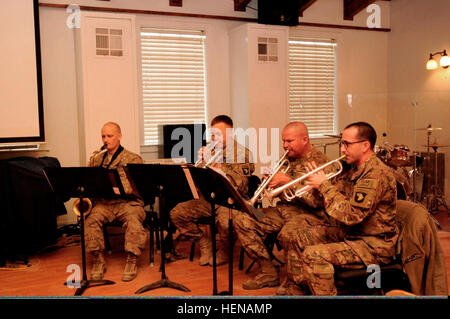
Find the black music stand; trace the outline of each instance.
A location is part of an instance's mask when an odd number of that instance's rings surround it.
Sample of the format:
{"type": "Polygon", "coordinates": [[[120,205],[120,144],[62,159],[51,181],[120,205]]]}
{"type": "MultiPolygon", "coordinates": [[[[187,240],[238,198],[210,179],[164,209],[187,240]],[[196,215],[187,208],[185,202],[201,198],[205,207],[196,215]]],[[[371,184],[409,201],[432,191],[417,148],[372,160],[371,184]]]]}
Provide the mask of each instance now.
{"type": "MultiPolygon", "coordinates": [[[[83,198],[101,198],[108,199],[119,198],[124,195],[123,188],[116,170],[108,170],[104,168],[96,167],[61,167],[57,168],[44,168],[43,170],[49,184],[53,192],[61,198],[80,198],[80,206],[83,202],[83,198]]],[[[82,280],[76,283],[78,287],[74,296],[80,296],[87,288],[95,286],[116,284],[109,280],[87,280],[85,248],[84,227],[84,216],[80,216],[81,247],[82,249],[82,280]]]]}
{"type": "Polygon", "coordinates": [[[218,295],[217,290],[217,276],[215,227],[216,205],[224,206],[230,209],[229,218],[229,239],[230,243],[229,248],[229,290],[218,293],[221,295],[233,295],[233,227],[231,210],[235,209],[248,214],[258,220],[261,220],[263,213],[259,212],[252,206],[248,204],[225,176],[214,169],[210,168],[201,168],[190,166],[189,168],[193,179],[203,196],[211,205],[212,218],[211,219],[211,231],[213,266],[213,295],[218,295]]]}
{"type": "Polygon", "coordinates": [[[164,229],[167,228],[169,220],[169,213],[165,204],[165,200],[168,194],[179,194],[179,199],[186,199],[181,201],[192,199],[192,193],[187,182],[185,174],[182,167],[178,165],[148,164],[127,164],[126,169],[137,191],[144,199],[158,197],[159,201],[160,223],[159,228],[160,232],[161,254],[161,279],[155,282],[138,289],[134,294],[139,294],[153,289],[166,287],[188,292],[191,290],[181,284],[170,281],[166,275],[165,268],[165,250],[166,244],[164,238],[164,229]]]}

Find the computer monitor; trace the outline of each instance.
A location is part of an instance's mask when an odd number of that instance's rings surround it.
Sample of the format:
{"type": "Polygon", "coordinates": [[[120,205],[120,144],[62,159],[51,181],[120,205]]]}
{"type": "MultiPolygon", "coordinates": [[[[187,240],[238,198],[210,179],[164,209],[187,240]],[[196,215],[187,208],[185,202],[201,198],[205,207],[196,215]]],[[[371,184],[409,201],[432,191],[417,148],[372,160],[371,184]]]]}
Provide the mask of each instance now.
{"type": "Polygon", "coordinates": [[[206,144],[206,125],[202,123],[200,124],[167,124],[163,125],[163,146],[164,158],[185,158],[187,163],[195,163],[198,157],[197,153],[200,148],[206,144]]]}

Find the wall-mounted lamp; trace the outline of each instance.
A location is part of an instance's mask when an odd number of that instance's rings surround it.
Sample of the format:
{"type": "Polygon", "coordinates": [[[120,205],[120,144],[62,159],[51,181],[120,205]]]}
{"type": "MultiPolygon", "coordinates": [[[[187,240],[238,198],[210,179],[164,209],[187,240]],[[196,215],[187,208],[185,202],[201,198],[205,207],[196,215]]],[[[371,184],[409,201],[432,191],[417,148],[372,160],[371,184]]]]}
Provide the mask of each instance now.
{"type": "Polygon", "coordinates": [[[450,57],[447,55],[446,50],[442,50],[444,51],[434,53],[430,55],[429,59],[426,64],[426,69],[429,70],[433,70],[438,68],[438,64],[436,60],[433,59],[433,56],[440,54],[441,56],[440,60],[439,61],[439,65],[444,68],[448,68],[450,65],[450,57]]]}

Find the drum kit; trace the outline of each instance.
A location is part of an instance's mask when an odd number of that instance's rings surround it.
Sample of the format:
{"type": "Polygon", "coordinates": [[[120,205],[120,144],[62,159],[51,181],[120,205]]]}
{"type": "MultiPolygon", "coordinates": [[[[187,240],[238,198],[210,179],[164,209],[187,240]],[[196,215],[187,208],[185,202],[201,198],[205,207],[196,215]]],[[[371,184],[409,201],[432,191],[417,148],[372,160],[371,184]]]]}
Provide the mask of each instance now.
{"type": "Polygon", "coordinates": [[[411,184],[415,186],[415,183],[410,181],[413,176],[417,173],[417,169],[423,162],[424,158],[415,154],[410,156],[410,150],[408,146],[396,144],[394,146],[386,142],[385,141],[384,146],[375,145],[375,154],[387,165],[391,168],[393,174],[397,181],[397,193],[398,199],[408,200],[412,200],[416,192],[411,188],[411,184]],[[407,170],[412,167],[413,169],[407,170]]]}
{"type": "Polygon", "coordinates": [[[438,186],[438,164],[438,155],[437,151],[439,147],[449,147],[450,145],[441,145],[435,142],[432,144],[430,144],[430,138],[433,131],[442,130],[442,128],[437,127],[433,127],[430,123],[426,128],[422,128],[417,130],[423,130],[427,131],[427,145],[421,145],[427,148],[427,158],[429,159],[428,164],[431,165],[431,147],[434,152],[434,182],[429,191],[426,197],[427,201],[427,208],[430,212],[439,211],[440,207],[444,207],[448,213],[449,211],[448,206],[447,206],[443,192],[438,186]]]}
{"type": "Polygon", "coordinates": [[[434,143],[430,145],[430,139],[432,132],[443,130],[439,127],[433,127],[431,124],[424,128],[419,128],[415,130],[427,132],[427,144],[422,146],[427,148],[426,157],[421,156],[415,151],[411,156],[409,147],[405,145],[391,145],[385,142],[383,146],[375,146],[375,154],[386,164],[391,167],[394,175],[397,181],[398,198],[416,202],[420,202],[422,198],[426,198],[426,206],[429,212],[437,211],[443,206],[448,212],[448,208],[443,193],[438,186],[437,157],[437,152],[438,148],[449,147],[450,145],[445,145],[434,143]],[[425,190],[425,194],[421,196],[422,191],[416,189],[418,184],[423,184],[423,172],[427,171],[431,175],[431,148],[434,152],[434,166],[433,177],[427,175],[428,180],[433,182],[430,187],[425,190]],[[428,167],[422,168],[425,158],[428,167]],[[422,181],[417,183],[418,178],[422,181]]]}

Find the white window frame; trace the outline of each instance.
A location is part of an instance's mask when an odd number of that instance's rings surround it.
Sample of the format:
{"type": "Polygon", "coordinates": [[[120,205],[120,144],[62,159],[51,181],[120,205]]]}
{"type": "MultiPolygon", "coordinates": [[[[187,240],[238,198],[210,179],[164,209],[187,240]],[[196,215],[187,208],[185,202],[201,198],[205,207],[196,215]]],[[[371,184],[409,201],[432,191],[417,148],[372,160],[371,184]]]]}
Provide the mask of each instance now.
{"type": "Polygon", "coordinates": [[[299,35],[289,37],[288,50],[288,115],[290,121],[302,121],[307,125],[311,138],[323,138],[327,135],[336,135],[338,131],[337,96],[337,41],[334,39],[313,38],[299,35]],[[303,49],[315,51],[313,47],[324,48],[332,48],[333,62],[328,67],[327,73],[331,72],[331,80],[328,75],[324,78],[323,74],[317,74],[315,75],[317,68],[313,69],[312,74],[313,77],[320,77],[327,82],[321,87],[316,84],[317,80],[309,79],[295,79],[298,81],[304,81],[295,87],[292,83],[294,79],[293,72],[298,76],[301,72],[305,72],[305,69],[318,66],[326,69],[326,64],[320,64],[320,54],[329,54],[325,52],[319,53],[322,49],[317,50],[317,53],[308,52],[315,55],[310,58],[311,65],[303,65],[301,58],[295,61],[296,65],[293,64],[291,45],[300,45],[305,44],[303,49]],[[328,104],[328,110],[323,110],[323,114],[319,114],[315,108],[328,104]],[[318,115],[325,117],[325,127],[320,127],[318,115]],[[303,87],[307,91],[303,93],[304,97],[298,95],[299,90],[303,87]],[[328,103],[321,103],[320,99],[326,99],[328,95],[328,103]],[[303,109],[306,113],[304,117],[300,116],[303,109]],[[332,92],[325,92],[328,88],[332,92]],[[296,90],[296,95],[292,92],[296,90]],[[305,97],[309,94],[310,98],[305,97]],[[320,90],[322,88],[322,97],[320,90]],[[330,123],[327,126],[326,122],[330,123]]]}
{"type": "MultiPolygon", "coordinates": [[[[204,31],[163,28],[141,27],[140,33],[141,53],[141,86],[142,116],[141,122],[142,126],[142,147],[151,146],[162,145],[162,141],[161,130],[157,131],[154,125],[161,124],[177,124],[206,123],[207,113],[207,81],[206,58],[206,37],[204,31]],[[150,44],[148,36],[154,37],[159,34],[166,38],[171,38],[175,39],[177,35],[184,39],[191,39],[196,38],[200,40],[202,48],[202,57],[196,62],[202,69],[197,76],[201,73],[203,77],[201,87],[192,82],[188,78],[184,78],[185,82],[181,81],[176,85],[172,87],[172,91],[183,92],[189,92],[189,86],[191,86],[190,92],[199,91],[202,98],[198,105],[202,105],[202,110],[195,114],[199,107],[189,103],[186,98],[184,106],[182,97],[179,101],[180,106],[175,106],[175,94],[170,97],[165,101],[161,100],[161,105],[156,106],[154,110],[150,109],[152,104],[155,105],[156,99],[151,100],[154,92],[151,87],[152,83],[151,76],[145,69],[149,60],[148,55],[144,50],[148,49],[150,44]],[[164,116],[164,103],[168,105],[167,112],[164,116]],[[176,113],[177,109],[181,113],[176,113]],[[159,112],[160,117],[153,115],[158,115],[159,112]],[[170,106],[171,102],[174,105],[170,106]]],[[[161,93],[164,88],[163,81],[154,80],[153,84],[160,85],[161,93]]],[[[188,62],[185,67],[190,67],[188,62]]],[[[161,55],[160,57],[169,56],[167,55],[161,55]]],[[[180,59],[178,62],[185,62],[180,59]]],[[[192,66],[196,63],[192,62],[192,66]]]]}

